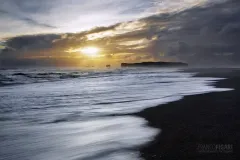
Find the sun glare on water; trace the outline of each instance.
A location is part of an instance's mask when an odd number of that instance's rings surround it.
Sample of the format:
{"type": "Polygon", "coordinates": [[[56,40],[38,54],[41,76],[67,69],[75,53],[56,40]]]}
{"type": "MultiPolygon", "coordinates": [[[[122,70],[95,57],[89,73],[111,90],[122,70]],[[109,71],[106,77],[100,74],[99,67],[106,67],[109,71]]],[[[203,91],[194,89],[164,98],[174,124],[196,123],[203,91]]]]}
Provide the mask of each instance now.
{"type": "Polygon", "coordinates": [[[89,57],[93,57],[92,58],[100,56],[99,55],[99,48],[93,47],[86,47],[81,49],[80,48],[80,52],[85,55],[89,57]]]}

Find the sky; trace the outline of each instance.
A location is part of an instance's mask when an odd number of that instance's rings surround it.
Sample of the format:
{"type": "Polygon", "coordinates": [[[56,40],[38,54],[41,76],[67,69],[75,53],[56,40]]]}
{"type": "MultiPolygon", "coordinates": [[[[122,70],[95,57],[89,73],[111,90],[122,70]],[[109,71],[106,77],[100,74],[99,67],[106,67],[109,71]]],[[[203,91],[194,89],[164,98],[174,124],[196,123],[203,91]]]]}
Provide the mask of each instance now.
{"type": "Polygon", "coordinates": [[[0,0],[0,67],[11,66],[75,66],[82,65],[86,66],[98,64],[104,65],[109,63],[118,64],[125,62],[156,61],[183,61],[195,65],[238,65],[240,58],[238,52],[240,48],[238,43],[240,34],[240,2],[237,0],[130,0],[67,0],[0,0]],[[100,52],[98,56],[94,57],[87,56],[80,51],[88,47],[97,48],[100,52]]]}

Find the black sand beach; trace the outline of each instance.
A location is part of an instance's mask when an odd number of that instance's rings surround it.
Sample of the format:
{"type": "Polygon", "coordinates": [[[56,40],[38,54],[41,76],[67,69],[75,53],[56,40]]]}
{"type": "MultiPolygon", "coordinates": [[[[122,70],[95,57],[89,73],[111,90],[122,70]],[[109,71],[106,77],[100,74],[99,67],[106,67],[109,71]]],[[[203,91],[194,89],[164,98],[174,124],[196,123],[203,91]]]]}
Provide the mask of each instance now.
{"type": "Polygon", "coordinates": [[[240,138],[240,104],[240,70],[236,69],[203,69],[199,70],[188,70],[194,72],[200,72],[197,76],[208,77],[215,77],[228,78],[215,83],[216,87],[223,88],[233,88],[234,90],[230,91],[209,93],[205,94],[186,96],[181,100],[163,105],[146,109],[136,115],[143,117],[148,121],[150,126],[162,129],[161,133],[155,137],[155,140],[140,149],[141,157],[147,160],[156,159],[156,160],[163,159],[197,159],[201,160],[212,159],[236,159],[240,156],[238,155],[240,138]]]}

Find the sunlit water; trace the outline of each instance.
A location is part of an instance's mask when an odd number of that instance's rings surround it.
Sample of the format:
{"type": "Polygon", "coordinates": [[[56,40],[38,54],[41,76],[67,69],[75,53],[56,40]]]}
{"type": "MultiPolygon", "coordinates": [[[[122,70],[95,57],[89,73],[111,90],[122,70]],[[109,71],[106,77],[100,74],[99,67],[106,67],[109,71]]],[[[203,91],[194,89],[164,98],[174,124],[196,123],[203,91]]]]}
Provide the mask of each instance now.
{"type": "Polygon", "coordinates": [[[140,146],[152,140],[154,136],[161,131],[153,128],[147,127],[147,122],[141,118],[124,114],[139,112],[145,108],[151,107],[161,104],[181,99],[185,95],[190,95],[218,91],[224,91],[228,89],[216,89],[211,84],[220,78],[203,78],[193,77],[194,73],[188,73],[175,69],[144,69],[120,69],[101,71],[90,71],[45,69],[27,70],[1,70],[0,77],[0,159],[9,160],[17,159],[22,160],[97,160],[126,160],[139,159],[139,155],[135,148],[140,146]]]}

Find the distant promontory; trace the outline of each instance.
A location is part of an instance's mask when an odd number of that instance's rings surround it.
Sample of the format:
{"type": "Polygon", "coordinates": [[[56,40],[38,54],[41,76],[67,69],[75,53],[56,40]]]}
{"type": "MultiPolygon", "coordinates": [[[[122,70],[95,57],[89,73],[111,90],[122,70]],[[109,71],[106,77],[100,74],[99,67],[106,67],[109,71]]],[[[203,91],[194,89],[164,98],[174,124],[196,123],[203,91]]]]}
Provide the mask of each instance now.
{"type": "Polygon", "coordinates": [[[142,62],[140,63],[121,63],[121,67],[187,67],[188,65],[187,63],[179,62],[142,62]]]}

